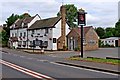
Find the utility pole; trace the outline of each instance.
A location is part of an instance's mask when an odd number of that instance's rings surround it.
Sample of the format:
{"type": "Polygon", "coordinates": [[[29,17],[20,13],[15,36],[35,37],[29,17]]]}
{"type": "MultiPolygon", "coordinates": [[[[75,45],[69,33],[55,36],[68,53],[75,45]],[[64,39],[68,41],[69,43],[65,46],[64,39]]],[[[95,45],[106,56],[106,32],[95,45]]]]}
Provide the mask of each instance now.
{"type": "Polygon", "coordinates": [[[81,26],[81,34],[80,32],[81,36],[81,56],[83,59],[83,38],[84,32],[83,34],[84,29],[83,31],[83,26],[87,25],[86,24],[86,18],[85,20],[86,16],[84,15],[88,14],[82,9],[83,8],[79,9],[78,14],[78,26],[81,26]]]}

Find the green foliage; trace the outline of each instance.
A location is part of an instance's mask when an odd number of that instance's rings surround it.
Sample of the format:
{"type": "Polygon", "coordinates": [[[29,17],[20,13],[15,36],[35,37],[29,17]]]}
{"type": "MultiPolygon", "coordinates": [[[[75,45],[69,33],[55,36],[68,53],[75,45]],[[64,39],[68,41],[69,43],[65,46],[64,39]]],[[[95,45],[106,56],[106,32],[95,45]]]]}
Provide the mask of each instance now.
{"type": "Polygon", "coordinates": [[[17,15],[12,14],[9,18],[8,16],[6,23],[7,23],[7,27],[10,27],[19,17],[19,15],[15,14],[17,15]]]}
{"type": "Polygon", "coordinates": [[[79,61],[80,60],[85,61],[83,60],[93,62],[104,63],[108,64],[109,62],[109,64],[120,65],[120,60],[113,59],[109,59],[97,58],[81,58],[78,56],[74,57],[67,58],[70,60],[75,60],[79,61]]]}
{"type": "Polygon", "coordinates": [[[101,27],[97,27],[99,28],[95,28],[95,30],[100,38],[100,39],[112,37],[120,37],[117,35],[119,35],[117,30],[115,29],[117,28],[109,27],[105,28],[105,29],[101,27]]]}
{"type": "Polygon", "coordinates": [[[104,37],[105,32],[104,28],[100,27],[96,28],[95,30],[100,38],[101,39],[105,38],[104,37]]]}
{"type": "Polygon", "coordinates": [[[69,49],[68,48],[67,46],[63,46],[63,50],[65,51],[69,49]]]}
{"type": "Polygon", "coordinates": [[[103,47],[104,44],[103,41],[99,40],[99,47],[103,47]]]}
{"type": "Polygon", "coordinates": [[[115,24],[116,36],[119,37],[120,37],[120,20],[115,24]]]}
{"type": "Polygon", "coordinates": [[[7,44],[9,38],[6,31],[4,30],[2,30],[1,34],[2,46],[4,47],[5,46],[6,48],[7,44]]]}
{"type": "Polygon", "coordinates": [[[20,14],[19,18],[22,19],[26,17],[32,17],[27,13],[25,13],[21,15],[20,14]]]}
{"type": "Polygon", "coordinates": [[[74,51],[75,50],[76,51],[80,51],[80,47],[75,47],[74,51]]]}
{"type": "MultiPolygon", "coordinates": [[[[74,6],[74,4],[67,4],[65,5],[66,11],[66,17],[67,21],[71,28],[74,27],[78,26],[72,22],[75,22],[77,18],[77,7],[74,6]]],[[[61,15],[59,11],[57,14],[57,16],[60,16],[61,15]]]]}

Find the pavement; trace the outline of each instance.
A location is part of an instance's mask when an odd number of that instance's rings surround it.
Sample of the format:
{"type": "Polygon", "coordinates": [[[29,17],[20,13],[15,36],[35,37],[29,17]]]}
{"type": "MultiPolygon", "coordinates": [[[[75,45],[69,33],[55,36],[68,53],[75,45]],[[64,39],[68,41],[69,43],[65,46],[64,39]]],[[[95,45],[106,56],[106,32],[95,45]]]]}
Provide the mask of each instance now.
{"type": "MultiPolygon", "coordinates": [[[[95,70],[102,71],[118,74],[120,74],[120,72],[119,65],[114,65],[102,63],[93,62],[83,61],[77,61],[67,60],[64,58],[72,56],[77,55],[80,53],[78,52],[73,52],[75,53],[68,51],[64,52],[62,51],[58,52],[59,51],[54,52],[51,54],[46,54],[41,56],[45,56],[43,57],[48,56],[52,58],[48,60],[52,60],[53,57],[55,59],[53,60],[57,63],[66,65],[79,67],[95,70]],[[58,54],[55,54],[56,53],[58,54]]],[[[9,51],[9,52],[13,51],[16,52],[14,51],[18,52],[15,50],[3,49],[3,51],[9,51]]],[[[41,54],[40,53],[38,57],[38,54],[36,54],[32,57],[35,57],[40,58],[41,54]]],[[[25,53],[25,52],[20,51],[20,53],[26,54],[25,53]]]]}

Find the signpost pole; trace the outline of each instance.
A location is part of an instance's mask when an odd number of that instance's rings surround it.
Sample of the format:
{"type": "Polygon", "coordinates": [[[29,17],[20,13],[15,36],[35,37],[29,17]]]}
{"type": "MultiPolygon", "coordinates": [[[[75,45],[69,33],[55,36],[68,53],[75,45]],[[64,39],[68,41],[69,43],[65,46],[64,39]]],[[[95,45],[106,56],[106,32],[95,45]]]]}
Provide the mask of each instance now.
{"type": "Polygon", "coordinates": [[[83,59],[83,25],[81,25],[81,56],[83,59]]]}
{"type": "Polygon", "coordinates": [[[83,8],[79,9],[78,14],[78,25],[80,25],[81,29],[80,33],[81,31],[80,35],[81,33],[81,45],[80,43],[81,47],[81,56],[83,59],[83,33],[84,35],[83,30],[83,26],[87,25],[86,24],[85,14],[88,14],[82,9],[83,8]]]}

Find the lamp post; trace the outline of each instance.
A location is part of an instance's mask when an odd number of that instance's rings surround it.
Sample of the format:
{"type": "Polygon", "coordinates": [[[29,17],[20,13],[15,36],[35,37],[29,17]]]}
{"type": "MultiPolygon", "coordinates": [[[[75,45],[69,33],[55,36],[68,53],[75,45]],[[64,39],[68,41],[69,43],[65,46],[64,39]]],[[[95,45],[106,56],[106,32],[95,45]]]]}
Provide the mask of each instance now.
{"type": "Polygon", "coordinates": [[[78,15],[78,26],[81,26],[81,56],[83,59],[83,26],[87,25],[86,24],[86,16],[84,15],[88,14],[84,11],[86,10],[84,10],[81,8],[80,10],[79,8],[78,15]]]}

